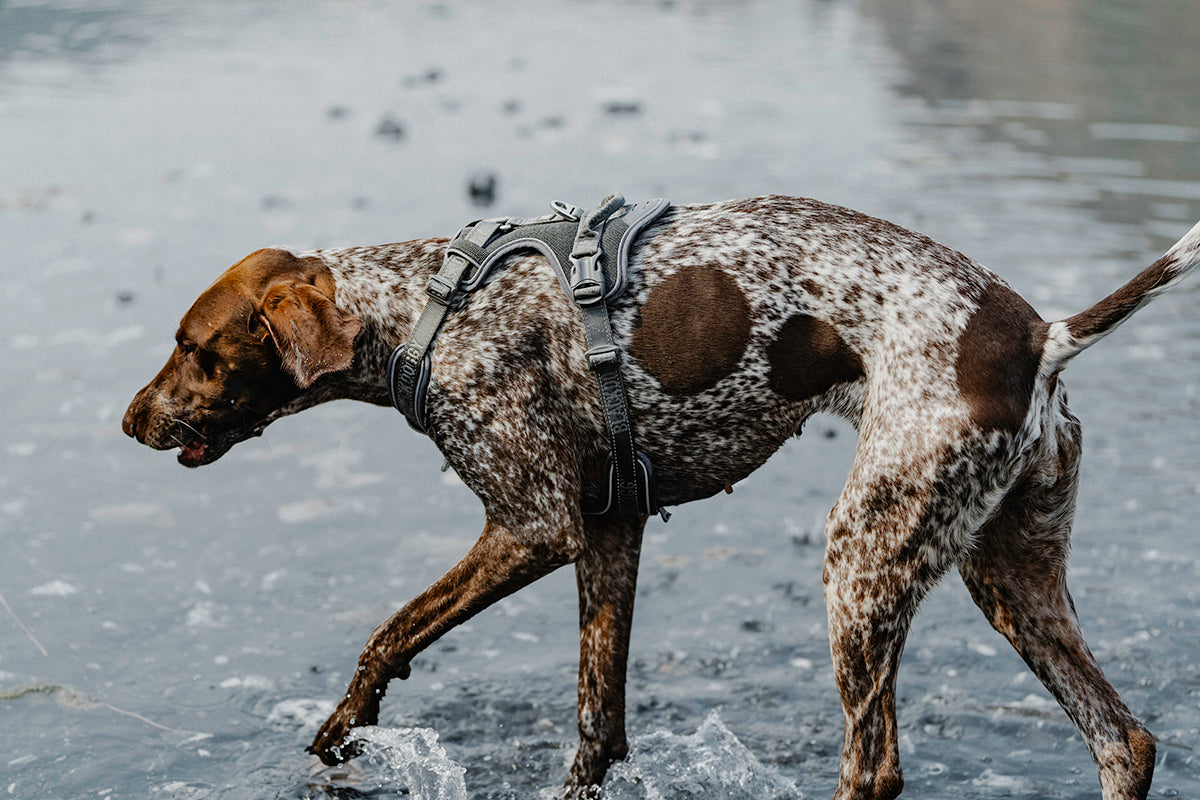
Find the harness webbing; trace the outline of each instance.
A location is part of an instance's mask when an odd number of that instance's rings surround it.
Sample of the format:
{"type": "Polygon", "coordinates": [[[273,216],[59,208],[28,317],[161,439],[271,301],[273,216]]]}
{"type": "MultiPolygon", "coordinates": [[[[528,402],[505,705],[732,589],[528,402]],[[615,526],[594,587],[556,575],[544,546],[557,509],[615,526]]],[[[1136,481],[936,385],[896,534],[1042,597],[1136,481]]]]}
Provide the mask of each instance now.
{"type": "Polygon", "coordinates": [[[601,498],[583,508],[584,514],[602,514],[612,510],[626,516],[665,512],[656,507],[650,458],[635,449],[629,405],[620,371],[621,352],[614,341],[606,302],[625,289],[625,259],[633,238],[670,205],[663,199],[627,208],[619,195],[610,195],[593,211],[583,216],[575,207],[555,202],[552,214],[531,219],[505,218],[478,221],[465,226],[448,246],[441,269],[426,284],[428,299],[407,341],[395,349],[388,361],[387,378],[392,402],[414,429],[425,434],[425,394],[430,376],[432,348],[440,328],[460,298],[486,284],[489,268],[510,252],[527,246],[549,256],[573,301],[582,309],[589,367],[596,375],[610,441],[601,498]],[[569,251],[569,273],[561,262],[569,251]]]}
{"type": "Polygon", "coordinates": [[[448,246],[441,270],[427,281],[426,292],[429,298],[405,344],[394,350],[388,362],[388,384],[392,402],[414,429],[424,433],[424,388],[428,379],[432,345],[448,313],[465,275],[470,268],[481,263],[482,248],[500,227],[500,220],[485,220],[466,227],[448,246]]]}
{"type": "MultiPolygon", "coordinates": [[[[615,211],[624,205],[623,197],[612,195],[605,199],[598,208],[584,217],[579,225],[571,255],[570,285],[572,298],[582,311],[588,349],[586,355],[588,366],[596,375],[610,440],[610,482],[615,490],[616,507],[622,515],[645,515],[653,512],[649,492],[639,492],[638,452],[635,447],[628,403],[620,373],[621,354],[614,342],[607,305],[604,300],[606,288],[600,261],[604,256],[600,249],[601,235],[605,224],[615,211]]],[[[648,491],[650,484],[650,474],[642,477],[648,491]]]]}

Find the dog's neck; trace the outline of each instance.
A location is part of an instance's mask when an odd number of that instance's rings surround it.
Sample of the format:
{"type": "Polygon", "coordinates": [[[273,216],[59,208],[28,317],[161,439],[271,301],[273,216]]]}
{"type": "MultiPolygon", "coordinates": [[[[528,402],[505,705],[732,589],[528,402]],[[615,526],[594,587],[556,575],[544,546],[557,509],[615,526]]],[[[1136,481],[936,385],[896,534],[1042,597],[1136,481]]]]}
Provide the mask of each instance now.
{"type": "Polygon", "coordinates": [[[363,328],[356,339],[354,363],[349,370],[329,378],[335,379],[339,394],[381,405],[390,405],[386,380],[386,365],[391,352],[407,339],[427,299],[425,288],[428,278],[441,267],[446,244],[445,239],[425,239],[379,246],[317,251],[317,255],[327,264],[335,280],[337,305],[362,320],[363,328]]]}

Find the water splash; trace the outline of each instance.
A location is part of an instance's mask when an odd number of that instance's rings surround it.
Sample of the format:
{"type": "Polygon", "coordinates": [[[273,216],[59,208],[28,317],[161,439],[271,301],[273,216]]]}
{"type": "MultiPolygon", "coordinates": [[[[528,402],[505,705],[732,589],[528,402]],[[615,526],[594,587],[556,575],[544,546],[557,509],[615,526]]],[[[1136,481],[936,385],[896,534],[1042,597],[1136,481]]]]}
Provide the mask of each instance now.
{"type": "Polygon", "coordinates": [[[794,784],[757,760],[753,755],[723,723],[716,711],[712,711],[693,735],[687,736],[660,730],[634,739],[627,759],[612,766],[602,792],[602,800],[696,800],[719,797],[725,800],[803,800],[804,795],[794,784]]]}
{"type": "MultiPolygon", "coordinates": [[[[804,794],[790,781],[756,759],[713,710],[692,735],[677,735],[663,729],[633,739],[627,759],[612,766],[599,797],[604,800],[804,800],[804,794]]],[[[448,757],[434,730],[426,728],[392,728],[366,727],[353,730],[352,737],[363,746],[362,754],[351,762],[316,773],[308,785],[335,790],[351,789],[366,796],[404,796],[414,800],[468,800],[464,767],[448,757]]],[[[536,794],[540,798],[557,797],[559,789],[553,786],[536,794]]]]}
{"type": "Polygon", "coordinates": [[[335,783],[343,789],[349,784],[357,791],[368,793],[381,789],[400,792],[406,789],[409,800],[468,800],[464,778],[465,768],[448,757],[444,749],[438,742],[438,732],[427,728],[382,728],[373,726],[354,729],[352,739],[362,744],[362,754],[352,762],[355,769],[333,768],[342,771],[335,783]]]}

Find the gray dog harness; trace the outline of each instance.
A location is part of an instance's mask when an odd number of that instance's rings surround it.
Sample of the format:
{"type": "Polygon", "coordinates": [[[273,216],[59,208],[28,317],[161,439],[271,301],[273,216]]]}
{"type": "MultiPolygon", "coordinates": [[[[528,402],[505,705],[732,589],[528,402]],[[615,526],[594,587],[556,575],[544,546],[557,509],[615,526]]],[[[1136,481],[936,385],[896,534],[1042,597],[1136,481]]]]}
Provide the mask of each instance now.
{"type": "Polygon", "coordinates": [[[551,262],[564,290],[581,309],[586,334],[588,365],[597,378],[610,440],[602,497],[585,499],[584,514],[602,514],[614,510],[622,516],[643,515],[661,511],[655,503],[651,460],[635,448],[629,408],[619,367],[621,354],[613,339],[607,303],[625,292],[630,247],[640,232],[666,211],[670,203],[662,198],[628,205],[620,195],[611,195],[589,214],[562,202],[552,203],[552,213],[537,218],[497,218],[468,223],[448,245],[442,268],[427,283],[428,300],[407,341],[394,350],[388,362],[388,383],[392,402],[415,430],[425,433],[425,398],[431,371],[431,353],[435,338],[449,312],[461,306],[468,294],[488,284],[495,266],[506,256],[524,248],[538,251],[551,262]]]}

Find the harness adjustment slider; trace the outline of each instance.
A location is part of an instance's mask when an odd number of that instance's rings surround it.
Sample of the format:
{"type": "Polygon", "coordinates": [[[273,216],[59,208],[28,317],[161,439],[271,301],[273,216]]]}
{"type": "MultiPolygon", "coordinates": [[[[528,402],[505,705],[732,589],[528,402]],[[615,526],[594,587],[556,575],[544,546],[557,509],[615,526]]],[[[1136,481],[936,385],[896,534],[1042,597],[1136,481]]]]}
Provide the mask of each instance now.
{"type": "Polygon", "coordinates": [[[426,292],[431,298],[444,305],[449,305],[452,298],[458,287],[449,281],[439,273],[431,276],[426,286],[426,292]]]}
{"type": "Polygon", "coordinates": [[[620,358],[620,352],[618,347],[612,344],[601,344],[589,349],[586,354],[587,361],[590,369],[593,371],[597,371],[618,365],[620,358]]]}
{"type": "Polygon", "coordinates": [[[587,306],[592,305],[603,299],[604,289],[602,282],[593,278],[588,278],[577,281],[572,287],[572,295],[575,302],[582,306],[587,306]]]}

